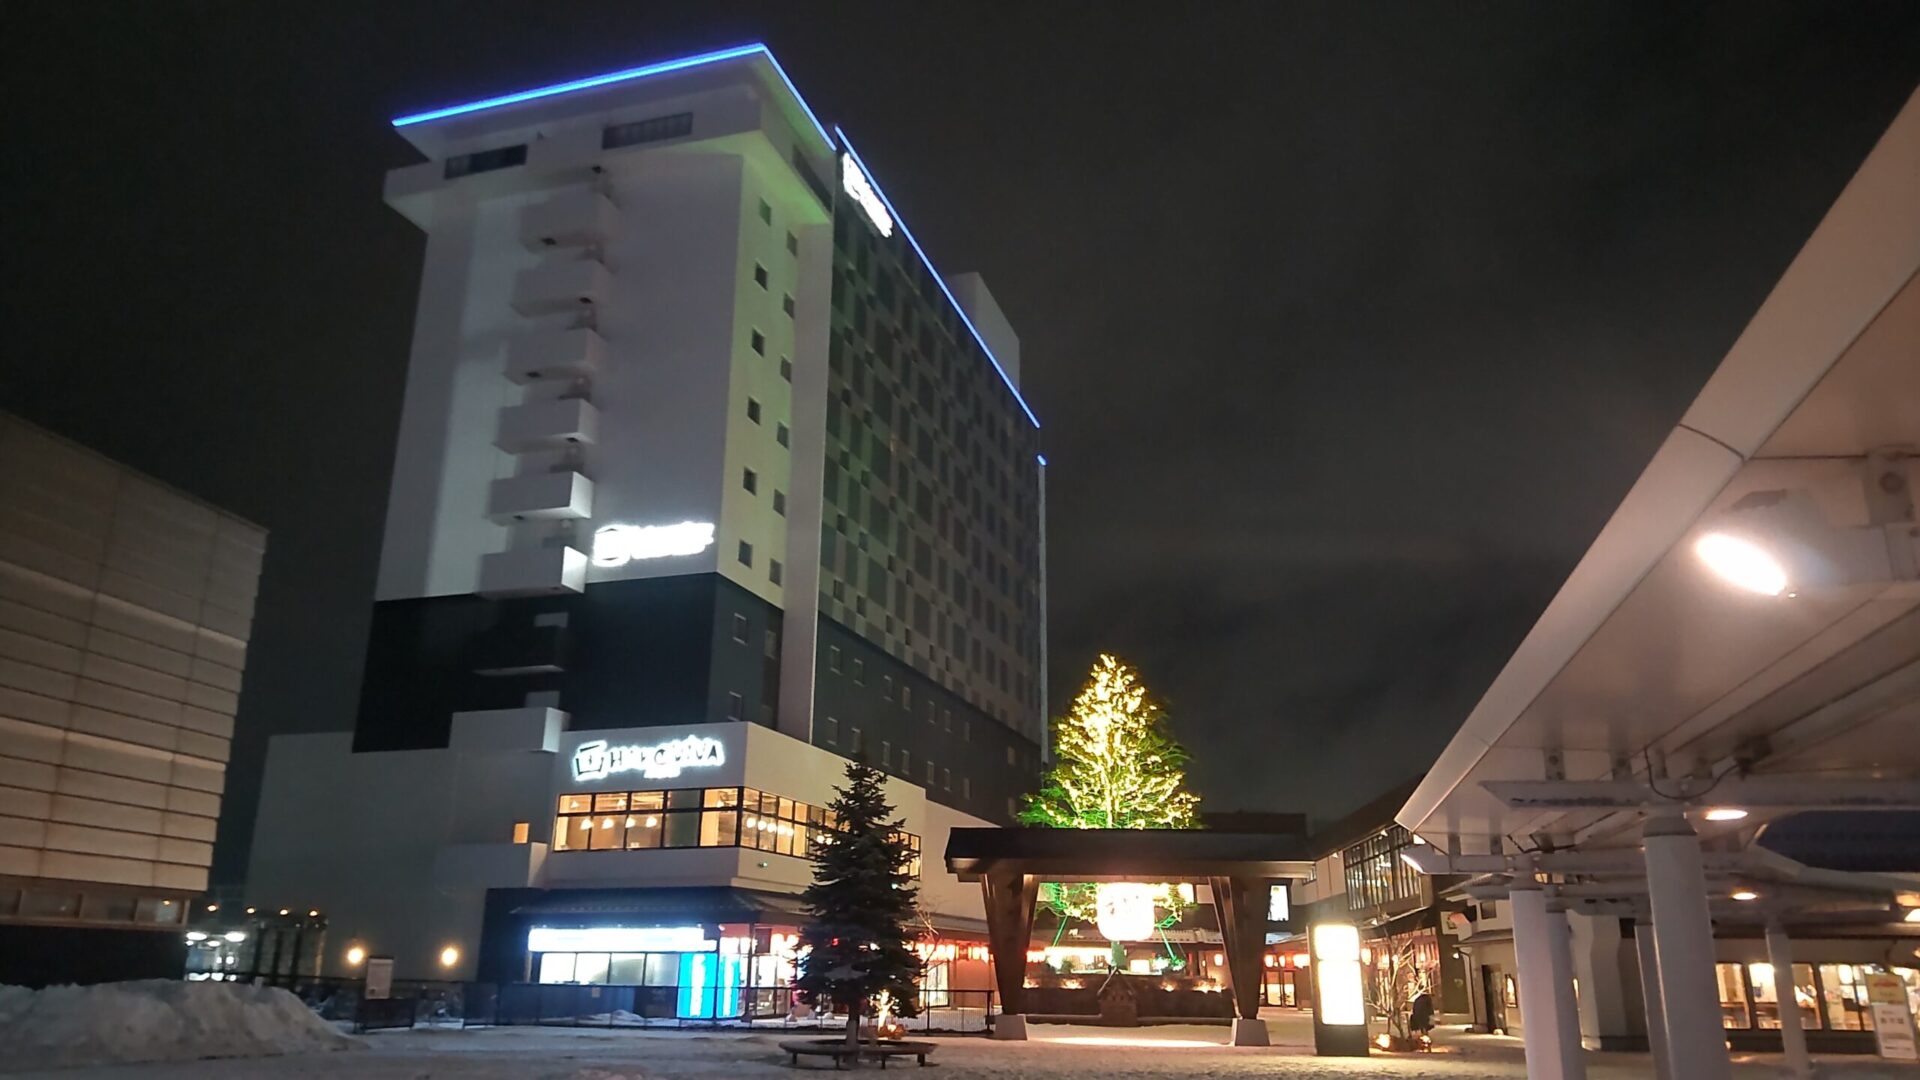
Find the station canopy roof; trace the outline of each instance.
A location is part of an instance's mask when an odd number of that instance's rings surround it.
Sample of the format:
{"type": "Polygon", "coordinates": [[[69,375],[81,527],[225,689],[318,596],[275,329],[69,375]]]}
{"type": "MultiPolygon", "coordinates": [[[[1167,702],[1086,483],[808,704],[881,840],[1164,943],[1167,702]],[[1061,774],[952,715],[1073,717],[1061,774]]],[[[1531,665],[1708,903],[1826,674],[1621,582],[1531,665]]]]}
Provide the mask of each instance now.
{"type": "MultiPolygon", "coordinates": [[[[1920,775],[1920,592],[1907,583],[1810,588],[1790,597],[1740,591],[1706,571],[1692,546],[1705,527],[1750,492],[1804,491],[1835,526],[1867,524],[1866,455],[1891,448],[1920,451],[1920,98],[1917,92],[1835,203],[1530,632],[1396,817],[1431,842],[1466,854],[1537,849],[1542,843],[1590,850],[1638,845],[1637,812],[1610,806],[1515,806],[1483,785],[1508,781],[1648,781],[1650,761],[1664,761],[1663,791],[1679,776],[1697,772],[1696,789],[1727,778],[1910,779],[1920,775]]],[[[1744,821],[1694,822],[1704,837],[1743,845],[1770,819],[1792,811],[1755,809],[1744,821]]],[[[1901,467],[1909,481],[1920,481],[1920,466],[1909,456],[1901,467]]]]}

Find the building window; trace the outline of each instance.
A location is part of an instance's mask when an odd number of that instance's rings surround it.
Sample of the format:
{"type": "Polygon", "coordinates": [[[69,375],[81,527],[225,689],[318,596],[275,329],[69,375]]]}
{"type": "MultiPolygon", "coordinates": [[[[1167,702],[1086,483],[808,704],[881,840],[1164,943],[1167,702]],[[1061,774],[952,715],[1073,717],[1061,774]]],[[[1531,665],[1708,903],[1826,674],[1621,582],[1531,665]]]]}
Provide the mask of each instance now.
{"type": "Polygon", "coordinates": [[[903,747],[899,754],[898,771],[899,775],[910,778],[911,772],[911,757],[910,752],[907,748],[903,747]]]}
{"type": "Polygon", "coordinates": [[[1503,1005],[1507,1008],[1516,1009],[1520,1006],[1517,992],[1517,983],[1514,975],[1508,974],[1503,977],[1502,990],[1503,1005]]]}
{"type": "Polygon", "coordinates": [[[743,614],[735,613],[732,619],[732,634],[735,641],[742,644],[748,643],[749,621],[743,614]]]}
{"type": "Polygon", "coordinates": [[[787,317],[793,318],[795,314],[795,303],[794,298],[789,294],[783,295],[782,307],[783,311],[787,317]]]}
{"type": "Polygon", "coordinates": [[[971,801],[971,792],[970,777],[962,776],[962,799],[965,801],[971,801]]]}
{"type": "Polygon", "coordinates": [[[743,565],[748,566],[752,566],[753,551],[751,544],[745,541],[739,542],[737,557],[739,562],[743,565]]]}
{"type": "Polygon", "coordinates": [[[481,173],[522,165],[527,161],[527,147],[524,143],[472,153],[446,159],[444,167],[444,178],[450,180],[481,173]]]}
{"type": "MultiPolygon", "coordinates": [[[[839,821],[829,809],[750,788],[730,787],[621,792],[577,793],[559,796],[552,850],[557,851],[630,850],[736,846],[804,858],[814,856],[816,842],[837,832],[839,821]]],[[[915,834],[900,832],[910,851],[909,873],[917,877],[920,872],[920,838],[915,834]]]]}
{"type": "Polygon", "coordinates": [[[764,199],[760,199],[758,203],[758,215],[763,222],[770,225],[772,222],[772,206],[764,199]]]}
{"type": "Polygon", "coordinates": [[[863,660],[859,658],[855,658],[852,662],[852,670],[853,680],[856,685],[864,685],[864,664],[863,660]]]}
{"type": "Polygon", "coordinates": [[[1866,971],[1853,964],[1820,964],[1818,968],[1827,1027],[1836,1030],[1872,1030],[1871,1009],[1866,994],[1865,981],[1866,971]]]}
{"type": "Polygon", "coordinates": [[[783,357],[780,361],[779,366],[779,372],[782,379],[791,383],[793,369],[791,359],[783,357]]]}
{"type": "Polygon", "coordinates": [[[850,738],[849,747],[850,751],[856,755],[862,751],[864,744],[862,731],[858,726],[850,728],[850,738]]]}
{"type": "Polygon", "coordinates": [[[757,424],[761,423],[761,417],[762,413],[760,404],[756,399],[749,398],[747,402],[746,414],[749,420],[757,424]]]}
{"type": "Polygon", "coordinates": [[[776,424],[776,440],[779,445],[787,448],[790,444],[790,432],[788,426],[783,423],[776,424]]]}
{"type": "Polygon", "coordinates": [[[769,579],[772,584],[779,585],[783,584],[783,568],[780,561],[770,559],[768,571],[769,575],[769,579]]]}
{"type": "Polygon", "coordinates": [[[893,696],[893,681],[891,676],[883,676],[882,683],[881,695],[884,700],[891,701],[893,696]]]}
{"type": "Polygon", "coordinates": [[[1346,849],[1343,856],[1349,911],[1359,911],[1401,901],[1417,900],[1421,895],[1421,874],[1399,856],[1412,845],[1412,837],[1404,827],[1396,824],[1346,849]]]}
{"type": "Polygon", "coordinates": [[[1007,765],[1011,767],[1017,764],[1015,748],[1010,744],[1005,748],[1007,765]]]}
{"type": "Polygon", "coordinates": [[[757,330],[753,330],[750,335],[750,346],[755,353],[761,355],[765,356],[766,340],[764,334],[757,330]]]}
{"type": "Polygon", "coordinates": [[[837,719],[829,716],[824,719],[823,734],[823,740],[827,745],[832,745],[836,742],[838,733],[838,723],[837,719]]]}
{"type": "Polygon", "coordinates": [[[879,757],[880,767],[883,771],[891,769],[892,758],[891,753],[890,742],[884,739],[880,745],[879,757]]]}
{"type": "Polygon", "coordinates": [[[911,687],[903,684],[901,688],[900,701],[903,710],[911,710],[911,687]]]}
{"type": "Polygon", "coordinates": [[[787,251],[792,255],[798,256],[799,243],[797,237],[793,232],[788,231],[785,238],[787,251]]]}
{"type": "Polygon", "coordinates": [[[952,788],[950,768],[942,767],[940,771],[941,775],[941,781],[943,790],[951,791],[952,788]]]}
{"type": "Polygon", "coordinates": [[[628,123],[613,125],[603,128],[602,149],[614,149],[689,135],[692,129],[692,113],[686,112],[628,123]]]}
{"type": "Polygon", "coordinates": [[[774,512],[779,515],[785,516],[786,510],[786,498],[785,493],[776,489],[773,494],[772,505],[774,512]]]}
{"type": "Polygon", "coordinates": [[[742,695],[737,692],[728,692],[727,697],[727,710],[726,715],[728,719],[737,721],[742,719],[743,715],[744,700],[742,695]]]}
{"type": "Polygon", "coordinates": [[[951,732],[953,729],[951,709],[942,707],[942,713],[943,729],[947,732],[951,732]]]}
{"type": "Polygon", "coordinates": [[[929,790],[934,786],[936,779],[936,767],[934,762],[930,758],[924,762],[925,781],[925,785],[929,790]]]}
{"type": "Polygon", "coordinates": [[[768,272],[765,267],[756,263],[753,272],[753,278],[756,284],[764,290],[768,288],[769,280],[768,272]]]}
{"type": "Polygon", "coordinates": [[[512,829],[512,842],[518,846],[530,843],[530,822],[515,822],[512,829]]]}
{"type": "Polygon", "coordinates": [[[828,653],[828,664],[830,672],[841,673],[841,649],[837,646],[829,646],[828,653]]]}
{"type": "Polygon", "coordinates": [[[745,490],[750,493],[757,493],[757,474],[752,468],[743,469],[743,478],[742,483],[745,490]]]}

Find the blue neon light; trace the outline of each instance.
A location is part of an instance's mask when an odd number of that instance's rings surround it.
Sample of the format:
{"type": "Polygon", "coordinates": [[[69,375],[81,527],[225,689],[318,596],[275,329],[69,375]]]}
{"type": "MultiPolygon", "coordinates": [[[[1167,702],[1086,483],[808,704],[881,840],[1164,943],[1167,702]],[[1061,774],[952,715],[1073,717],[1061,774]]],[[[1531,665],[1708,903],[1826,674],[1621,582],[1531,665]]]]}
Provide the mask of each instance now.
{"type": "Polygon", "coordinates": [[[766,45],[761,42],[747,45],[579,79],[400,117],[391,121],[394,127],[399,128],[504,106],[652,76],[757,54],[765,55],[822,139],[830,147],[834,146],[832,139],[766,45]]]}
{"type": "Polygon", "coordinates": [[[1024,400],[1017,388],[963,308],[948,288],[944,279],[906,225],[904,219],[885,194],[874,175],[854,149],[842,128],[836,126],[834,130],[842,146],[866,176],[870,185],[892,215],[897,226],[924,263],[1005,384],[1036,429],[1042,425],[1024,400]]]}

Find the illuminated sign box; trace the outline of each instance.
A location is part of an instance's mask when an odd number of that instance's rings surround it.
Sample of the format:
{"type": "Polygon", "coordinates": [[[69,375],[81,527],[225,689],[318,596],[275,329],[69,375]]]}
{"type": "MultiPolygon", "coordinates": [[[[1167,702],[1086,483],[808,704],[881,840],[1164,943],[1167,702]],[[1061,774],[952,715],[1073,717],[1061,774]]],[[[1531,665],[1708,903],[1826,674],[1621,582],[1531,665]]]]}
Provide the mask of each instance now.
{"type": "Polygon", "coordinates": [[[1366,1056],[1370,1054],[1367,1036],[1367,1007],[1365,1002],[1359,931],[1355,925],[1324,923],[1312,926],[1310,935],[1312,957],[1314,1024],[1316,1053],[1321,1055],[1366,1056]]]}
{"type": "Polygon", "coordinates": [[[718,740],[707,736],[690,735],[683,738],[650,745],[611,745],[605,740],[595,740],[581,744],[574,752],[571,763],[573,780],[594,781],[619,773],[634,771],[649,779],[670,779],[679,777],[685,769],[716,768],[725,764],[726,758],[723,744],[718,740]]]}
{"type": "Polygon", "coordinates": [[[605,927],[571,928],[535,927],[528,932],[527,947],[529,952],[597,952],[620,953],[647,952],[714,952],[719,942],[707,938],[701,926],[674,927],[605,927]]]}
{"type": "Polygon", "coordinates": [[[626,524],[614,524],[601,527],[594,534],[591,560],[596,567],[624,567],[628,562],[698,554],[714,544],[715,527],[712,523],[684,521],[673,525],[641,526],[626,524]]]}
{"type": "Polygon", "coordinates": [[[844,191],[857,204],[876,230],[883,236],[890,237],[894,230],[894,218],[863,171],[850,154],[841,154],[841,175],[844,191]]]}

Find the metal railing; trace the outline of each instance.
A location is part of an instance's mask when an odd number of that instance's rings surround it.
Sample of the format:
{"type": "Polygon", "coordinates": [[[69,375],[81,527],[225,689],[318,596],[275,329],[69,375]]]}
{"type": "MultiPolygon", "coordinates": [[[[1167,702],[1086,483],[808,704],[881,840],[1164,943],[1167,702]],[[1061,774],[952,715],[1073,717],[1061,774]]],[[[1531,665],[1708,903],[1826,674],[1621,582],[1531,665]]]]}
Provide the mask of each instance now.
{"type": "MultiPolygon", "coordinates": [[[[358,1030],[428,1027],[550,1026],[616,1028],[837,1029],[845,1026],[845,1014],[805,1006],[790,987],[705,988],[690,996],[677,986],[461,982],[430,980],[395,980],[387,999],[364,999],[362,980],[312,976],[263,978],[262,983],[289,989],[325,1019],[353,1023],[358,1030]]],[[[924,1033],[987,1033],[998,1011],[993,990],[921,990],[914,1017],[895,1017],[906,1031],[924,1033]]]]}

